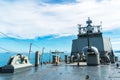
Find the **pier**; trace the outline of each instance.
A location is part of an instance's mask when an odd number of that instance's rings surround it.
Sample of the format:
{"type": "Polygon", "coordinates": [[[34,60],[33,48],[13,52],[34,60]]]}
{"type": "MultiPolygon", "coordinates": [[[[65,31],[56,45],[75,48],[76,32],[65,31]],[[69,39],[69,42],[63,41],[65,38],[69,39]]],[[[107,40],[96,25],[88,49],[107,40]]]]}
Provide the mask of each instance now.
{"type": "Polygon", "coordinates": [[[118,67],[117,69],[115,64],[107,65],[91,66],[79,66],[79,67],[75,64],[77,63],[70,64],[60,63],[60,64],[56,66],[52,64],[48,64],[37,67],[32,67],[27,70],[14,74],[15,73],[7,74],[1,74],[0,72],[0,80],[85,80],[87,74],[88,75],[89,75],[90,80],[120,80],[120,70],[118,67]]]}

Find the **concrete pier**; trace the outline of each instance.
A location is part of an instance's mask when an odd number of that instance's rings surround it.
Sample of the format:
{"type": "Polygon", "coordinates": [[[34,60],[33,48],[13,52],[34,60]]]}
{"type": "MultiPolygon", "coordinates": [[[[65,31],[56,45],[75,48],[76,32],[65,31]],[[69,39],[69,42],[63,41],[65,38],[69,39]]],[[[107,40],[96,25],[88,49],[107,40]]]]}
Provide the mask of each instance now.
{"type": "Polygon", "coordinates": [[[35,67],[31,67],[29,70],[25,71],[15,74],[0,74],[0,80],[84,80],[86,79],[86,75],[89,75],[90,79],[91,80],[120,80],[120,69],[116,68],[116,64],[107,65],[91,66],[79,66],[79,67],[75,64],[76,65],[72,64],[71,65],[67,64],[60,64],[57,66],[56,66],[52,64],[46,64],[46,65],[35,67]]]}

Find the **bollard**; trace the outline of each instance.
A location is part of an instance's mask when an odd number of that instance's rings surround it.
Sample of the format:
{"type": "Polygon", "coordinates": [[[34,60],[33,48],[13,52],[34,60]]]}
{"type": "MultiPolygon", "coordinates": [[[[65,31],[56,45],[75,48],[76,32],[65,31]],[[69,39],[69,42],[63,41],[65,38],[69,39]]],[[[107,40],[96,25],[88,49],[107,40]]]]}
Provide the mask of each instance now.
{"type": "Polygon", "coordinates": [[[116,64],[117,68],[119,67],[119,63],[116,64]]]}
{"type": "Polygon", "coordinates": [[[80,56],[79,52],[77,55],[77,66],[79,66],[80,56]]]}
{"type": "Polygon", "coordinates": [[[70,58],[70,63],[73,63],[74,61],[74,56],[73,54],[70,58]]]}
{"type": "Polygon", "coordinates": [[[35,56],[35,66],[36,68],[39,64],[39,62],[40,56],[39,51],[36,51],[35,56]]]}
{"type": "Polygon", "coordinates": [[[89,80],[89,75],[86,75],[86,78],[84,79],[89,80]]]}
{"type": "Polygon", "coordinates": [[[68,63],[68,55],[65,55],[65,63],[68,63]]]}

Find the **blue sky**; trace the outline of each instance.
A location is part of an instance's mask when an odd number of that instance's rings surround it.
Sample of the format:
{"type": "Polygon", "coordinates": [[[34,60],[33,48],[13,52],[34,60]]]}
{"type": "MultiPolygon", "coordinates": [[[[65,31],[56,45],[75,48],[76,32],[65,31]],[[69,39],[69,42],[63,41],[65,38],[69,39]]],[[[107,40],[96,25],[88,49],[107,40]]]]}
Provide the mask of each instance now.
{"type": "MultiPolygon", "coordinates": [[[[10,37],[9,38],[2,34],[0,34],[0,47],[2,47],[11,51],[18,52],[28,52],[30,42],[31,43],[33,43],[32,49],[34,53],[37,50],[41,50],[43,46],[44,47],[45,47],[46,52],[49,52],[51,50],[55,50],[57,49],[61,51],[65,51],[70,52],[71,50],[72,40],[76,38],[76,37],[78,33],[77,27],[78,28],[77,24],[82,24],[84,27],[86,24],[85,22],[89,16],[93,20],[93,24],[98,25],[99,25],[102,20],[102,25],[104,36],[107,36],[111,38],[112,45],[114,50],[119,50],[120,48],[120,34],[120,9],[119,11],[120,5],[120,1],[118,0],[0,0],[0,31],[10,37]]],[[[5,50],[0,50],[1,53],[5,50]]]]}
{"type": "MultiPolygon", "coordinates": [[[[18,53],[17,52],[21,53],[25,53],[29,51],[29,48],[31,42],[32,44],[32,50],[33,52],[38,51],[36,50],[42,51],[43,46],[45,48],[45,52],[53,51],[58,50],[66,52],[70,52],[71,51],[72,39],[74,39],[77,37],[75,36],[68,36],[56,38],[55,37],[54,35],[48,35],[50,36],[39,37],[32,39],[24,39],[8,38],[1,38],[0,40],[0,44],[1,46],[0,47],[2,47],[8,50],[10,50],[11,53],[12,52],[18,53]]],[[[2,51],[4,52],[4,50],[0,49],[1,53],[2,51]]],[[[10,51],[5,51],[5,52],[9,52],[10,51]]]]}

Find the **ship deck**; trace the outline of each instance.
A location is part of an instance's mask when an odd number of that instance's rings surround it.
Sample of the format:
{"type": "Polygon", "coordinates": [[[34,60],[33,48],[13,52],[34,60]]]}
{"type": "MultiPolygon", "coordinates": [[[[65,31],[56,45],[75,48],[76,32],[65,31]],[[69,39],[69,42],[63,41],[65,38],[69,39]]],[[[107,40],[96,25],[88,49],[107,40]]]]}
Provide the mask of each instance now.
{"type": "Polygon", "coordinates": [[[82,64],[81,66],[77,66],[77,64],[76,63],[72,64],[68,64],[62,63],[57,66],[53,64],[43,64],[41,67],[41,65],[38,67],[32,67],[21,72],[6,74],[7,73],[0,73],[0,80],[85,80],[86,75],[89,75],[90,79],[91,80],[120,80],[120,68],[116,68],[116,65],[115,64],[107,65],[91,66],[86,66],[86,64],[82,64]]]}

